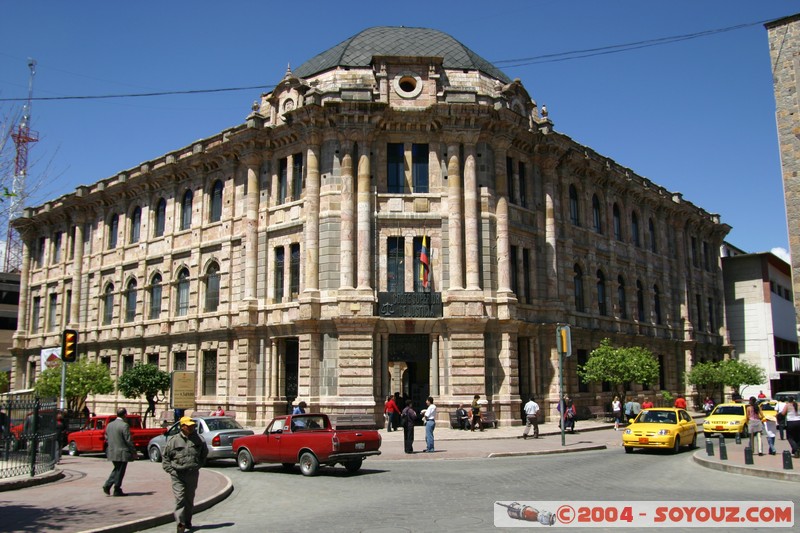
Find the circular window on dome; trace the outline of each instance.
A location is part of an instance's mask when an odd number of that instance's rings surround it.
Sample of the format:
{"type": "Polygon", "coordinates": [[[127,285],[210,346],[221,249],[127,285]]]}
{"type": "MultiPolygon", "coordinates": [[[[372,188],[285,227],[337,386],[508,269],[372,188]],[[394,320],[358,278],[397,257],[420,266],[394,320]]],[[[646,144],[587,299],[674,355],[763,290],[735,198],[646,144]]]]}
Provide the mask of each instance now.
{"type": "Polygon", "coordinates": [[[400,96],[404,98],[414,98],[421,93],[423,85],[421,78],[416,74],[412,72],[404,72],[395,76],[392,82],[395,92],[400,96]]]}

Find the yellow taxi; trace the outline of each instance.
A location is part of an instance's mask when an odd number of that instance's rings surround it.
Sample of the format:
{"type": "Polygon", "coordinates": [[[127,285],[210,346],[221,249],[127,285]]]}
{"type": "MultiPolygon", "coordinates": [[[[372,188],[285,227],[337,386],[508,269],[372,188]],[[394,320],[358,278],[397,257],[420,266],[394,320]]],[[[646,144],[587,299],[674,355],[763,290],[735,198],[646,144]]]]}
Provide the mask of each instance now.
{"type": "Polygon", "coordinates": [[[623,432],[622,439],[626,454],[632,452],[634,448],[653,448],[670,449],[674,454],[678,452],[681,446],[687,445],[692,448],[696,447],[697,431],[697,426],[695,422],[686,410],[678,408],[650,408],[641,411],[635,419],[623,432]]]}
{"type": "Polygon", "coordinates": [[[747,432],[746,403],[723,403],[716,406],[703,423],[703,430],[706,437],[715,433],[746,436],[747,432]]]}

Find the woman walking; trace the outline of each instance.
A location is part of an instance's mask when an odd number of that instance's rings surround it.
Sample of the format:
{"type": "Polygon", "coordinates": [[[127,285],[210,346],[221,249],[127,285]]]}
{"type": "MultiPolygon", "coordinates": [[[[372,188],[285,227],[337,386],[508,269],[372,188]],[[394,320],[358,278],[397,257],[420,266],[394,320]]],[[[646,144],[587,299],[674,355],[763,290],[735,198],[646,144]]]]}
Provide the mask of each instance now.
{"type": "Polygon", "coordinates": [[[796,399],[792,399],[791,401],[787,401],[782,412],[785,418],[787,439],[791,447],[791,451],[794,458],[800,458],[800,411],[796,399]]]}
{"type": "Polygon", "coordinates": [[[619,427],[622,417],[622,405],[619,396],[615,396],[612,402],[612,410],[614,421],[614,430],[618,431],[619,427]]]}
{"type": "Polygon", "coordinates": [[[746,408],[746,412],[749,436],[749,445],[752,453],[755,453],[754,444],[754,439],[757,439],[758,456],[763,456],[763,443],[762,441],[763,425],[762,419],[764,418],[760,408],[757,403],[756,397],[751,396],[749,399],[749,403],[746,408]]]}

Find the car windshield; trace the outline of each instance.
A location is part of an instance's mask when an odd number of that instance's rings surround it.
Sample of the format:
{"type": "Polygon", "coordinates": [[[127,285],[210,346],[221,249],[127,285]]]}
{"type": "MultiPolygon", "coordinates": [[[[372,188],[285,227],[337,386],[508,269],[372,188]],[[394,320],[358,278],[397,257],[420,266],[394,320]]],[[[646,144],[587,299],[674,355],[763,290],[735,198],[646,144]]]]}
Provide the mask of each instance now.
{"type": "Polygon", "coordinates": [[[231,418],[206,418],[205,421],[208,427],[209,431],[214,431],[236,429],[243,429],[241,425],[235,420],[231,418]]]}
{"type": "Polygon", "coordinates": [[[653,423],[676,424],[677,420],[676,413],[669,411],[644,411],[636,422],[643,423],[653,423]]]}
{"type": "Polygon", "coordinates": [[[744,415],[744,406],[718,406],[711,415],[744,415]]]}

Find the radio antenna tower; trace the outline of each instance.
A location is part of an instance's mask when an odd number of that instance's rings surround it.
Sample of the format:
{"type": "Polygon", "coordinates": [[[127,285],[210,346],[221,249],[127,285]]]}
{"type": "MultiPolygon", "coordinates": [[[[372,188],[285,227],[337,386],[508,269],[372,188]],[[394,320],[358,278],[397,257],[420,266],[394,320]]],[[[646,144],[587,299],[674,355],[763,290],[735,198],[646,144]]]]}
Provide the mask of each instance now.
{"type": "Polygon", "coordinates": [[[30,129],[31,121],[31,108],[33,93],[33,82],[35,74],[36,61],[29,57],[28,64],[30,72],[28,90],[28,98],[24,106],[21,121],[12,135],[16,150],[15,167],[10,200],[10,207],[8,213],[8,222],[4,266],[4,272],[20,272],[22,260],[22,241],[17,231],[12,228],[11,221],[21,216],[26,196],[26,182],[28,167],[28,153],[30,144],[38,141],[38,133],[30,129]]]}

